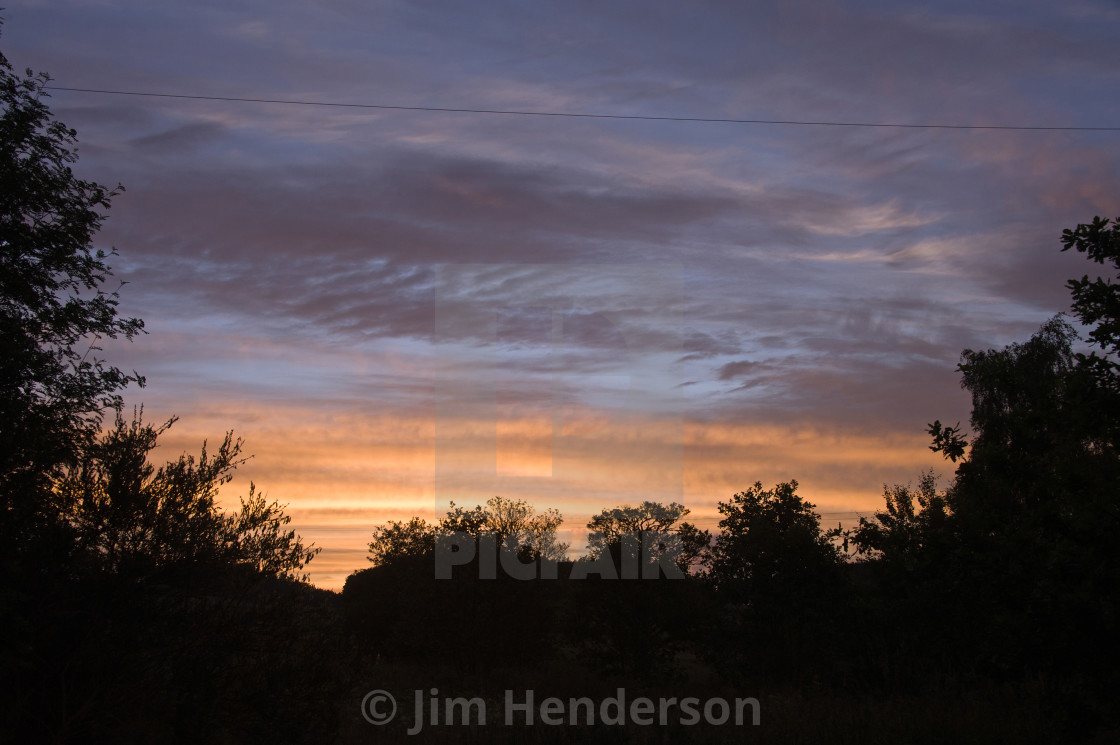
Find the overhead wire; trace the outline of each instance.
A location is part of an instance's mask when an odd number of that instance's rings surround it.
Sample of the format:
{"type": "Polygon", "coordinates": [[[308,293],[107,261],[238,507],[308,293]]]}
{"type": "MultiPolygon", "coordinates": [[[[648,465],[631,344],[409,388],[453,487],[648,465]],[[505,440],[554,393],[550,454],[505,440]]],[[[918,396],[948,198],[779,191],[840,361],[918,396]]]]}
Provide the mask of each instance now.
{"type": "Polygon", "coordinates": [[[43,86],[48,90],[96,94],[209,101],[362,109],[443,113],[622,120],[792,126],[917,129],[1043,131],[1120,132],[1120,126],[1114,127],[945,124],[941,123],[894,123],[761,119],[743,119],[688,116],[667,116],[498,109],[468,108],[317,101],[130,91],[59,86],[43,86]]]}

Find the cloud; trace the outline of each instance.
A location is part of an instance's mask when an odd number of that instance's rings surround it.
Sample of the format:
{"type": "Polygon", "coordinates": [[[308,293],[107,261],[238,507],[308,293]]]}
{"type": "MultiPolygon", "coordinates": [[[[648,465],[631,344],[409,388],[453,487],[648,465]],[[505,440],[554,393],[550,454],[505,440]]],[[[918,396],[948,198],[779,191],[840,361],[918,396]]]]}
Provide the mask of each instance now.
{"type": "Polygon", "coordinates": [[[759,369],[759,363],[746,360],[739,360],[741,361],[730,362],[721,366],[718,371],[717,378],[722,381],[732,380],[736,378],[744,377],[748,375],[753,371],[759,369]]]}
{"type": "Polygon", "coordinates": [[[219,124],[212,122],[192,122],[157,134],[147,135],[136,138],[131,141],[132,146],[144,151],[153,152],[168,152],[176,154],[180,154],[220,140],[228,131],[219,124]]]}

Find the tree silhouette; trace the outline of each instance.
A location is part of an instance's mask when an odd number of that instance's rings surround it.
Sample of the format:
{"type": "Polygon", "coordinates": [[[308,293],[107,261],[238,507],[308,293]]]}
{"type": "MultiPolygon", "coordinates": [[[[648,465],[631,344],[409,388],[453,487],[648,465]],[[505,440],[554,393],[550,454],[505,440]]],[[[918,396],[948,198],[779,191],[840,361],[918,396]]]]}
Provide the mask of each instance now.
{"type": "MultiPolygon", "coordinates": [[[[1109,278],[1090,279],[1087,274],[1080,279],[1071,279],[1067,284],[1073,298],[1072,309],[1083,325],[1093,327],[1088,338],[1106,351],[1114,355],[1120,352],[1120,284],[1113,284],[1109,278]]],[[[1116,273],[1115,278],[1120,280],[1120,217],[1113,221],[1097,216],[1088,224],[1079,224],[1076,228],[1064,230],[1062,236],[1063,252],[1073,248],[1097,264],[1110,263],[1116,273]]]]}
{"type": "Polygon", "coordinates": [[[570,545],[557,541],[557,532],[562,522],[562,515],[552,507],[541,513],[536,513],[533,507],[523,500],[511,500],[496,496],[487,501],[485,530],[494,536],[496,545],[515,549],[524,560],[533,561],[540,559],[559,561],[565,558],[570,545]]]}
{"type": "Polygon", "coordinates": [[[645,501],[637,507],[626,505],[604,510],[592,517],[587,526],[593,532],[588,542],[592,553],[596,553],[604,547],[616,541],[624,534],[646,532],[665,533],[674,527],[679,520],[691,512],[683,505],[675,502],[667,505],[649,501],[645,501]]]}
{"type": "Polygon", "coordinates": [[[436,528],[421,518],[413,517],[407,523],[399,521],[390,521],[387,525],[374,527],[367,558],[374,566],[383,566],[403,558],[412,558],[428,556],[435,552],[436,528]]]}
{"type": "MultiPolygon", "coordinates": [[[[970,443],[966,447],[964,435],[931,427],[935,448],[959,464],[946,497],[952,530],[959,544],[941,563],[942,586],[955,587],[953,603],[959,608],[957,623],[970,629],[967,640],[975,656],[996,669],[1021,668],[1028,658],[1053,670],[1068,669],[1075,658],[1101,676],[1113,675],[1113,658],[1092,649],[1093,640],[1110,633],[1116,612],[1111,590],[1120,582],[1120,570],[1115,561],[1115,537],[1120,528],[1116,497],[1120,490],[1120,383],[1114,358],[1117,351],[1117,286],[1106,280],[1085,278],[1068,282],[1078,319],[1090,326],[1089,340],[1101,347],[1106,355],[1078,353],[1079,333],[1060,315],[1048,320],[1029,340],[997,350],[964,350],[958,370],[972,400],[970,443]],[[1030,652],[1031,640],[1041,634],[1048,635],[1046,648],[1030,652]]],[[[1097,263],[1117,263],[1117,228],[1098,218],[1063,233],[1064,250],[1075,248],[1097,263]]]]}
{"type": "Polygon", "coordinates": [[[587,560],[595,561],[607,554],[611,555],[616,565],[623,565],[627,559],[635,559],[639,563],[651,563],[668,553],[681,572],[687,572],[698,563],[706,551],[711,539],[710,532],[700,530],[690,523],[680,523],[681,519],[689,514],[690,510],[680,503],[663,504],[646,500],[636,507],[627,505],[606,509],[593,516],[587,524],[589,531],[587,560]]]}
{"type": "MultiPolygon", "coordinates": [[[[1046,542],[1066,528],[1092,532],[1115,518],[1113,495],[1120,481],[1120,456],[1117,449],[1120,420],[1120,398],[1109,375],[1102,377],[1101,358],[1075,354],[1073,345],[1079,340],[1075,329],[1059,316],[1048,321],[1026,342],[1012,344],[1001,350],[963,351],[961,364],[962,386],[972,394],[971,442],[966,455],[958,449],[960,463],[946,499],[957,531],[972,550],[1019,554],[1028,543],[1046,542]]],[[[934,444],[952,458],[955,452],[934,444]]]]}
{"type": "Polygon", "coordinates": [[[451,502],[445,516],[432,525],[417,516],[407,522],[393,521],[374,528],[368,558],[375,566],[391,563],[399,559],[412,558],[433,554],[438,538],[464,533],[477,541],[485,538],[493,541],[493,545],[515,552],[520,560],[528,562],[537,560],[562,561],[566,556],[568,544],[558,541],[557,532],[562,522],[562,515],[552,507],[538,514],[528,502],[495,496],[483,504],[468,509],[451,502]]]}
{"type": "Polygon", "coordinates": [[[487,500],[486,506],[478,505],[468,510],[451,503],[446,515],[439,523],[439,534],[465,533],[479,540],[485,537],[493,540],[495,546],[514,551],[523,561],[534,561],[542,558],[552,561],[559,561],[565,558],[569,545],[557,540],[557,531],[562,522],[562,515],[552,507],[541,513],[536,513],[534,508],[523,500],[512,500],[496,496],[487,500]]]}
{"type": "Polygon", "coordinates": [[[747,597],[769,594],[783,588],[792,588],[801,580],[821,577],[841,561],[840,551],[821,528],[819,515],[814,512],[814,505],[802,499],[796,492],[798,484],[795,480],[778,484],[774,489],[764,490],[760,481],[717,506],[723,517],[719,524],[720,531],[712,551],[711,576],[718,587],[737,587],[745,590],[747,597]]]}
{"type": "Polygon", "coordinates": [[[875,513],[871,519],[860,517],[858,526],[845,536],[854,543],[858,555],[901,565],[909,569],[932,560],[930,554],[942,559],[951,541],[951,516],[946,493],[937,489],[937,479],[932,470],[922,474],[916,489],[901,485],[884,488],[885,509],[875,513]]]}
{"type": "Polygon", "coordinates": [[[246,564],[263,573],[296,578],[319,550],[304,546],[298,535],[284,528],[290,520],[280,504],[267,502],[253,485],[235,513],[225,514],[217,507],[218,490],[233,478],[233,471],[247,459],[241,456],[242,441],[228,432],[216,452],[208,452],[204,442],[199,458],[185,454],[157,469],[148,459],[160,435],[174,423],[174,418],[160,427],[144,424],[138,412],[129,423],[118,415],[115,427],[83,452],[81,461],[56,484],[57,500],[66,507],[79,537],[80,560],[98,570],[140,578],[179,564],[246,564]]]}
{"type": "Polygon", "coordinates": [[[814,506],[797,495],[798,482],[790,480],[767,490],[758,482],[717,506],[723,517],[711,554],[709,577],[723,606],[716,638],[727,640],[710,650],[716,664],[734,676],[763,671],[772,677],[795,676],[812,665],[811,661],[836,635],[829,621],[841,595],[841,551],[833,541],[833,532],[823,532],[814,506]]]}
{"type": "Polygon", "coordinates": [[[112,198],[120,191],[77,178],[69,166],[77,160],[76,133],[55,120],[44,102],[49,76],[26,71],[26,77],[17,76],[6,58],[0,53],[0,281],[0,419],[0,538],[4,551],[20,550],[36,539],[66,540],[61,507],[53,502],[49,484],[93,440],[106,409],[121,409],[120,391],[130,382],[144,383],[140,376],[106,364],[99,356],[98,339],[131,338],[143,330],[141,320],[119,316],[117,291],[107,287],[111,272],[106,260],[116,252],[93,247],[93,237],[101,226],[112,198]]]}

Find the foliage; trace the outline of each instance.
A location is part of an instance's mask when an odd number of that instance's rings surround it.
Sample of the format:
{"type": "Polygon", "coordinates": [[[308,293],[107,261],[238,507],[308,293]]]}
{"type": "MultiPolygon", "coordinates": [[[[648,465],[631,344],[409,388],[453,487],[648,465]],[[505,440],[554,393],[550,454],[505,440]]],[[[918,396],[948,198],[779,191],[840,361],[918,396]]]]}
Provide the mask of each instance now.
{"type": "Polygon", "coordinates": [[[252,484],[237,513],[224,514],[216,504],[219,489],[233,478],[233,471],[247,459],[241,456],[242,441],[227,433],[217,451],[210,454],[204,442],[199,458],[186,454],[158,468],[149,462],[149,454],[156,448],[158,439],[174,422],[174,418],[158,428],[144,423],[138,412],[129,423],[118,415],[115,427],[84,451],[81,462],[71,469],[54,487],[60,503],[66,505],[79,539],[79,560],[102,571],[142,578],[179,563],[225,563],[248,564],[260,572],[294,578],[319,550],[304,546],[295,532],[284,529],[290,519],[279,504],[267,502],[252,484]]]}
{"type": "Polygon", "coordinates": [[[472,536],[477,539],[486,533],[490,515],[486,508],[481,505],[468,509],[457,505],[452,500],[445,517],[438,522],[438,529],[440,533],[464,533],[472,536]]]}
{"type": "Polygon", "coordinates": [[[691,523],[681,523],[677,530],[677,538],[679,542],[679,554],[677,558],[678,566],[686,573],[695,568],[701,572],[705,569],[712,542],[712,535],[710,531],[700,529],[691,523]]]}
{"type": "Polygon", "coordinates": [[[714,586],[720,610],[709,638],[723,640],[707,648],[712,661],[734,679],[764,673],[777,679],[793,680],[812,667],[812,661],[826,651],[835,655],[842,627],[832,620],[843,599],[840,549],[832,542],[833,532],[823,532],[814,506],[797,495],[798,482],[790,480],[767,490],[758,482],[717,506],[723,516],[709,562],[708,581],[714,586]]]}
{"type": "Polygon", "coordinates": [[[647,561],[652,561],[669,552],[680,569],[686,572],[697,563],[706,551],[711,539],[710,532],[700,530],[690,523],[680,523],[681,519],[689,514],[690,510],[680,503],[663,504],[645,500],[637,507],[626,505],[606,509],[593,516],[587,524],[589,531],[587,559],[596,560],[605,553],[620,554],[624,537],[632,537],[634,547],[643,546],[651,553],[643,558],[647,561]]]}
{"type": "Polygon", "coordinates": [[[0,633],[9,642],[0,658],[0,696],[6,703],[0,727],[55,742],[258,741],[299,738],[319,742],[330,739],[340,681],[346,680],[334,661],[342,658],[330,611],[334,596],[293,579],[317,553],[290,530],[281,505],[266,500],[253,485],[233,513],[219,511],[216,496],[240,462],[242,442],[228,434],[216,451],[183,456],[158,468],[148,458],[172,420],[159,427],[121,419],[122,391],[143,377],[107,364],[98,345],[105,339],[130,339],[143,332],[141,320],[121,316],[108,262],[116,251],[93,245],[113,198],[121,192],[78,177],[71,166],[77,161],[76,132],[54,119],[47,106],[46,74],[19,76],[0,53],[0,411],[0,633]],[[116,413],[114,425],[102,430],[108,412],[116,413]]]}
{"type": "MultiPolygon", "coordinates": [[[[1112,283],[1110,279],[1101,277],[1090,280],[1087,274],[1080,279],[1070,279],[1067,284],[1073,298],[1072,309],[1083,325],[1095,327],[1089,332],[1089,339],[1107,352],[1114,354],[1120,352],[1120,285],[1112,283]]],[[[1120,217],[1113,221],[1097,216],[1090,223],[1080,224],[1074,229],[1064,229],[1062,236],[1063,252],[1073,248],[1097,264],[1111,263],[1112,269],[1117,271],[1116,279],[1120,279],[1120,217]]]]}
{"type": "Polygon", "coordinates": [[[611,545],[620,541],[623,535],[649,533],[661,534],[670,531],[681,518],[689,514],[689,510],[682,504],[676,503],[665,505],[650,501],[646,501],[637,507],[626,505],[604,510],[592,517],[587,526],[591,532],[589,538],[589,549],[592,556],[598,556],[611,545]]]}
{"type": "Polygon", "coordinates": [[[928,448],[934,452],[942,452],[944,456],[954,463],[964,458],[969,444],[966,437],[961,432],[959,422],[954,426],[943,426],[939,420],[935,420],[932,424],[927,425],[927,430],[934,442],[928,448]]]}
{"type": "MultiPolygon", "coordinates": [[[[951,554],[926,557],[939,568],[933,584],[952,590],[958,628],[969,628],[958,645],[996,670],[1020,668],[1029,656],[1035,667],[1085,674],[1102,681],[1115,674],[1114,658],[1093,650],[1094,641],[1115,631],[1116,607],[1110,598],[1120,579],[1120,570],[1115,561],[1115,536],[1120,527],[1116,498],[1120,490],[1120,380],[1113,357],[1117,351],[1118,287],[1106,279],[1092,279],[1070,280],[1074,312],[1089,329],[1088,336],[1106,355],[1077,353],[1078,331],[1059,315],[1049,320],[1027,341],[984,351],[964,350],[961,360],[962,385],[972,396],[971,445],[960,461],[945,500],[957,544],[951,554]],[[1045,649],[1034,649],[1031,638],[1046,636],[1045,649]]],[[[1064,250],[1074,248],[1096,263],[1118,262],[1116,225],[1099,218],[1063,233],[1064,250]]],[[[955,432],[939,441],[934,427],[935,447],[955,461],[953,443],[964,438],[955,432]]]]}
{"type": "Polygon", "coordinates": [[[283,512],[285,506],[274,501],[268,502],[263,493],[257,491],[255,485],[251,483],[248,496],[240,498],[240,508],[236,513],[224,515],[223,536],[227,543],[227,555],[236,563],[253,567],[259,573],[292,579],[307,580],[307,575],[302,571],[322,549],[311,545],[304,546],[301,538],[292,530],[287,528],[292,518],[283,512]]]}
{"type": "Polygon", "coordinates": [[[0,54],[0,275],[0,415],[0,504],[6,549],[57,529],[58,505],[51,503],[48,485],[94,438],[106,409],[121,409],[120,391],[131,382],[144,383],[140,376],[106,364],[99,356],[98,339],[122,337],[128,339],[143,331],[142,321],[118,315],[118,292],[106,287],[111,273],[106,260],[116,252],[94,248],[92,241],[117,190],[78,178],[70,167],[77,159],[75,131],[54,120],[45,102],[48,76],[27,71],[25,78],[16,75],[6,58],[0,54]]]}
{"type": "Polygon", "coordinates": [[[555,561],[564,560],[569,544],[557,542],[557,531],[562,523],[562,515],[552,507],[541,513],[536,513],[533,507],[523,500],[511,500],[496,496],[487,501],[485,529],[494,536],[497,546],[508,545],[514,547],[523,558],[530,560],[545,559],[555,561]]]}
{"type": "Polygon", "coordinates": [[[972,442],[968,457],[960,462],[949,505],[959,518],[963,530],[977,536],[1013,531],[1017,526],[1075,511],[1082,514],[1088,504],[1114,489],[1118,472],[1117,448],[1118,398],[1099,377],[1097,367],[1072,351],[1078,333],[1060,315],[1047,322],[1026,342],[1012,344],[1001,350],[963,351],[961,364],[962,386],[972,394],[972,442]]]}
{"type": "Polygon", "coordinates": [[[525,500],[511,500],[495,495],[483,505],[467,509],[451,502],[446,516],[433,525],[415,516],[407,523],[395,521],[374,528],[367,559],[377,566],[391,563],[399,559],[428,555],[434,552],[436,540],[440,537],[458,533],[470,535],[476,540],[492,538],[495,546],[508,546],[524,561],[543,559],[561,562],[566,556],[568,544],[557,541],[557,532],[562,522],[562,514],[551,508],[539,514],[525,500]]]}
{"type": "Polygon", "coordinates": [[[746,491],[738,493],[727,502],[720,502],[717,510],[724,516],[719,524],[720,532],[713,547],[710,566],[712,578],[719,588],[740,587],[748,596],[774,591],[781,587],[790,587],[806,581],[811,584],[840,563],[841,556],[829,533],[823,532],[813,504],[802,499],[796,492],[798,484],[794,479],[766,491],[758,481],[746,491]]]}
{"type": "Polygon", "coordinates": [[[390,521],[387,525],[374,527],[367,558],[374,566],[382,566],[402,558],[412,558],[430,555],[435,549],[436,528],[421,518],[413,517],[407,523],[399,521],[390,521]]]}
{"type": "Polygon", "coordinates": [[[485,506],[478,505],[468,510],[451,502],[445,517],[438,522],[438,535],[464,533],[478,540],[484,537],[493,538],[495,546],[505,546],[513,550],[524,560],[530,561],[542,558],[554,561],[564,560],[569,545],[557,541],[557,531],[562,522],[562,515],[552,507],[539,515],[525,500],[512,500],[496,496],[488,499],[485,506]]]}
{"type": "Polygon", "coordinates": [[[593,552],[619,539],[623,534],[647,532],[662,533],[669,531],[679,520],[690,512],[684,505],[677,503],[666,505],[645,500],[638,508],[627,505],[604,510],[591,518],[587,526],[593,533],[590,539],[590,546],[593,552]]]}
{"type": "Polygon", "coordinates": [[[872,520],[861,517],[858,526],[848,534],[858,554],[866,558],[878,558],[911,566],[920,561],[928,550],[945,545],[950,539],[950,515],[947,494],[937,491],[935,473],[931,470],[922,474],[916,489],[898,484],[892,487],[884,486],[885,509],[875,513],[872,520]]]}

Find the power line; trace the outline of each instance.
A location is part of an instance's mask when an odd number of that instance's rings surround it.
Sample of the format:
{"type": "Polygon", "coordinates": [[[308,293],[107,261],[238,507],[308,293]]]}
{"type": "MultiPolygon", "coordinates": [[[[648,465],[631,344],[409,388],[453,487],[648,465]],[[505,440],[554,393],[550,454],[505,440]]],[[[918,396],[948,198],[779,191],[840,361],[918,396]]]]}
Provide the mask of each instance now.
{"type": "Polygon", "coordinates": [[[772,125],[920,129],[1046,131],[1120,131],[1120,127],[1035,126],[1007,125],[918,124],[754,119],[743,119],[696,117],[683,117],[512,110],[413,106],[313,101],[196,95],[95,89],[55,86],[44,86],[48,90],[98,94],[163,98],[323,107],[427,112],[597,119],[772,125]]]}

